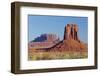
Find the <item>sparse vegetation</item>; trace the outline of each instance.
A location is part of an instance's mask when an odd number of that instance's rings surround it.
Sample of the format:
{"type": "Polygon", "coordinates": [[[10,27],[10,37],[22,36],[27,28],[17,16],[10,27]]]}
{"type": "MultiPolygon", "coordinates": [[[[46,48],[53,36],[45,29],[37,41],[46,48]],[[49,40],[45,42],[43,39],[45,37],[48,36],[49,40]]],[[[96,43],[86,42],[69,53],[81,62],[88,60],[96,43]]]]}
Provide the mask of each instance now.
{"type": "Polygon", "coordinates": [[[65,51],[67,52],[62,51],[64,52],[52,51],[53,52],[49,51],[51,52],[41,51],[39,52],[32,52],[28,53],[28,60],[46,60],[59,59],[76,59],[87,58],[88,56],[86,51],[82,52],[80,52],[78,51],[79,52],[74,51],[76,52],[72,51],[65,51]]]}

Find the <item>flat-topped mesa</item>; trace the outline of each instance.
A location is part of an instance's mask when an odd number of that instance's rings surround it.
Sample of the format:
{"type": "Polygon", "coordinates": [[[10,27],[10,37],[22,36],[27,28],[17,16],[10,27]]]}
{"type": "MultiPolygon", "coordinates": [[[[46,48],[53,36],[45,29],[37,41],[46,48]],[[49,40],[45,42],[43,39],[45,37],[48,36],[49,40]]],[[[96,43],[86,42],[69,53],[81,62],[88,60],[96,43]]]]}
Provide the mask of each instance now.
{"type": "Polygon", "coordinates": [[[73,39],[79,41],[78,32],[78,28],[77,24],[67,24],[67,26],[65,26],[64,35],[64,40],[73,39]]]}
{"type": "Polygon", "coordinates": [[[49,48],[56,44],[60,42],[60,41],[59,37],[55,34],[42,34],[33,40],[29,42],[29,48],[49,48]]]}

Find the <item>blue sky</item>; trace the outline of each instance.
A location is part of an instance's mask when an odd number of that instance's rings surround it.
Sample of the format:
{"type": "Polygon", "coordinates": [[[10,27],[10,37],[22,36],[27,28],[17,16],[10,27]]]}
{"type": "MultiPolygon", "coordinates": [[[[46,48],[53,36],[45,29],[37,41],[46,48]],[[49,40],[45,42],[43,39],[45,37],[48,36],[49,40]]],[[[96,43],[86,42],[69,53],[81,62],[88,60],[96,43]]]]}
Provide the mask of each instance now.
{"type": "Polygon", "coordinates": [[[28,41],[35,40],[33,39],[41,35],[42,34],[46,33],[49,34],[50,33],[51,34],[55,34],[60,37],[61,41],[63,39],[64,31],[64,27],[69,23],[73,24],[74,23],[78,25],[79,29],[79,36],[80,40],[86,42],[87,44],[88,40],[88,18],[86,17],[82,17],[68,16],[50,16],[36,15],[29,15],[28,18],[28,41]]]}

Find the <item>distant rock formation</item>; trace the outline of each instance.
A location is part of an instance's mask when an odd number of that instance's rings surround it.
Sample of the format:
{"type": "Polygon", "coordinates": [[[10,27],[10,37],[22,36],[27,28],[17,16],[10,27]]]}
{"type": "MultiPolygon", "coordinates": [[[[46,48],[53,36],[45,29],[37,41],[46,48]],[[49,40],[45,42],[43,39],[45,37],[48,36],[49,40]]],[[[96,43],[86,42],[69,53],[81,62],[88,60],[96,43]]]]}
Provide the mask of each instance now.
{"type": "Polygon", "coordinates": [[[59,39],[55,34],[42,34],[42,35],[34,39],[33,42],[55,42],[56,40],[60,40],[59,39]]]}
{"type": "Polygon", "coordinates": [[[58,37],[54,34],[42,34],[42,35],[36,38],[32,41],[29,43],[29,47],[32,48],[49,48],[56,44],[60,41],[59,38],[60,37],[58,37]]]}
{"type": "Polygon", "coordinates": [[[88,47],[87,49],[87,45],[79,40],[78,31],[78,25],[74,24],[67,24],[67,26],[65,26],[64,35],[64,39],[57,44],[52,47],[47,49],[47,51],[87,51],[88,47]]]}

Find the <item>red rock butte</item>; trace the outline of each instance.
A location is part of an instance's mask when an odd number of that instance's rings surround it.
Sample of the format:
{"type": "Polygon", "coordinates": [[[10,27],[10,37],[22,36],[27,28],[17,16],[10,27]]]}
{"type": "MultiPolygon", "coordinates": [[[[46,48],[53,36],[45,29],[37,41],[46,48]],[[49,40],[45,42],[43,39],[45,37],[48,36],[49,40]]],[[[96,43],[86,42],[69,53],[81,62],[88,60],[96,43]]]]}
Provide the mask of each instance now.
{"type": "Polygon", "coordinates": [[[78,29],[79,31],[78,26],[77,24],[67,24],[65,27],[64,33],[64,37],[62,41],[61,41],[55,45],[48,49],[46,50],[51,51],[87,51],[88,47],[87,49],[87,45],[80,40],[78,34],[79,33],[78,29]]]}

